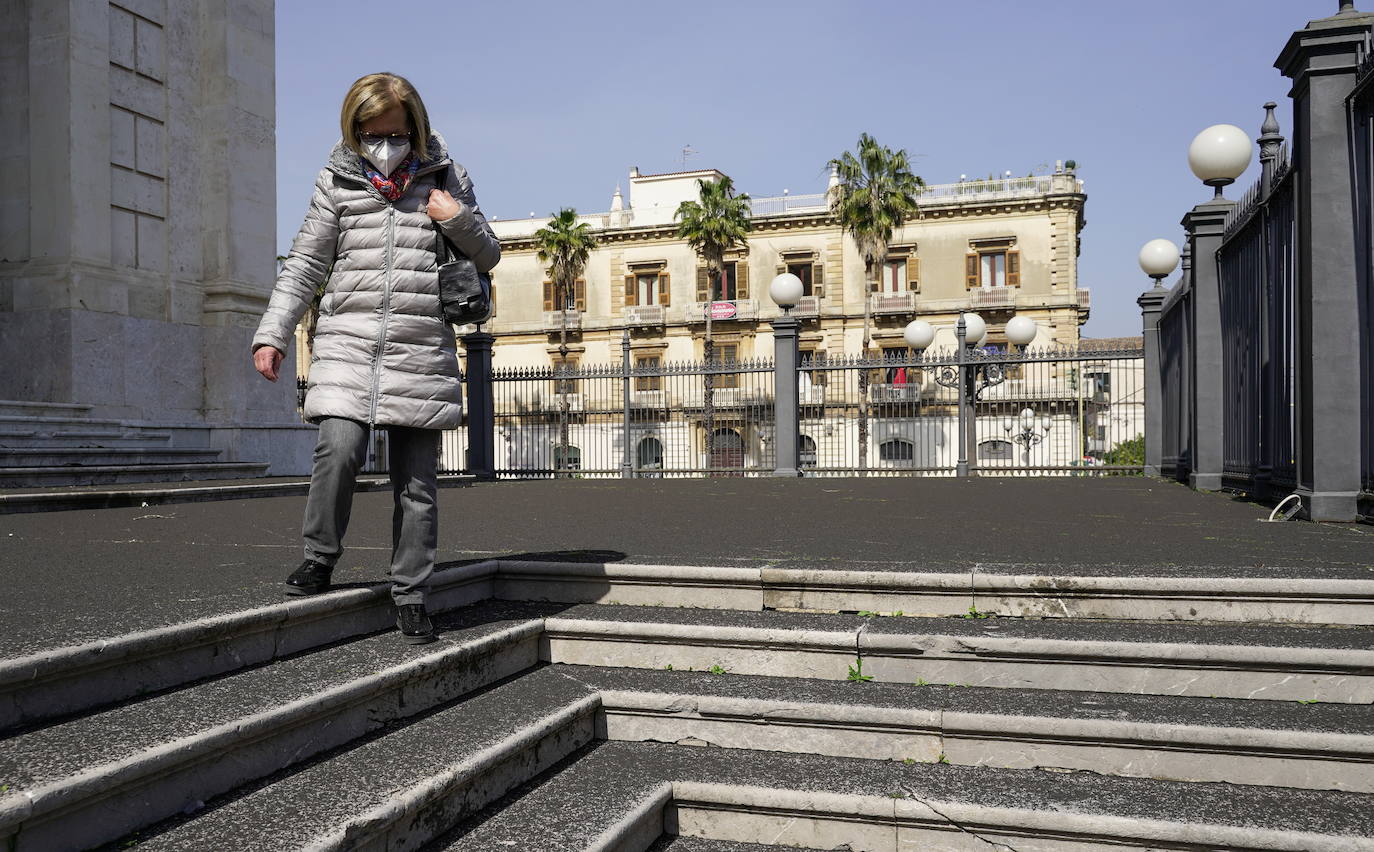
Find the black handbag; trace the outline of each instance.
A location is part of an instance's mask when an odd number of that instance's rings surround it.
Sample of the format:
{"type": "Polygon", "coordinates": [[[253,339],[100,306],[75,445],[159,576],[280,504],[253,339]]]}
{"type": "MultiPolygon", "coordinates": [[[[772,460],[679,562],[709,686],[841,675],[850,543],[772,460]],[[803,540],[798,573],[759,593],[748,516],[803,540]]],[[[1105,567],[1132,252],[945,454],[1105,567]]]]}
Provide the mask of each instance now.
{"type": "MultiPolygon", "coordinates": [[[[436,262],[438,266],[438,285],[444,320],[452,325],[481,324],[492,316],[491,281],[490,275],[478,271],[473,261],[460,251],[444,236],[438,222],[434,221],[436,244],[436,262]]],[[[446,182],[446,169],[440,172],[437,179],[437,188],[444,191],[446,182]]]]}

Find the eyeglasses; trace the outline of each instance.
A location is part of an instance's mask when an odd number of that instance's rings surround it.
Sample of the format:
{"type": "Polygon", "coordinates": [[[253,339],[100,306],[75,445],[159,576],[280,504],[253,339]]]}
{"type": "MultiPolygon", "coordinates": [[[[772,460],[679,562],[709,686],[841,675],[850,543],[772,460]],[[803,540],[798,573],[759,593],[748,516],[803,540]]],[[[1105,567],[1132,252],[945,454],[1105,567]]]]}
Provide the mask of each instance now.
{"type": "Polygon", "coordinates": [[[364,132],[359,132],[358,136],[361,142],[368,144],[376,144],[385,141],[394,144],[401,144],[409,141],[411,136],[407,133],[391,134],[383,134],[364,132]]]}

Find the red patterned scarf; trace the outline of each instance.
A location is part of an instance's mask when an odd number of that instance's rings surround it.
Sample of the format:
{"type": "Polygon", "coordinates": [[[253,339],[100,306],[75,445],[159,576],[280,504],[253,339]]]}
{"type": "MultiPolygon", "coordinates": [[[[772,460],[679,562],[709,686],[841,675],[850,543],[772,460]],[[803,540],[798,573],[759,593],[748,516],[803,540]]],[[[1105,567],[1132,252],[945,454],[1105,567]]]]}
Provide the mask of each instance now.
{"type": "Polygon", "coordinates": [[[396,201],[403,195],[417,172],[419,160],[413,151],[396,168],[389,177],[384,177],[364,156],[360,158],[365,175],[376,189],[390,202],[396,201]]]}

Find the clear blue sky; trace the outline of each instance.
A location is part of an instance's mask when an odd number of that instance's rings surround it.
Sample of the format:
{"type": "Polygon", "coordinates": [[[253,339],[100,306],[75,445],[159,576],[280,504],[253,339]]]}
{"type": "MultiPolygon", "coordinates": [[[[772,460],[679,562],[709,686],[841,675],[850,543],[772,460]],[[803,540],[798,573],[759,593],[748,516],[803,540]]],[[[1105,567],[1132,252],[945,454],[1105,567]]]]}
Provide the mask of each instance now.
{"type": "MultiPolygon", "coordinates": [[[[407,76],[422,93],[434,124],[472,175],[484,210],[497,219],[546,214],[562,206],[603,212],[632,165],[646,172],[678,170],[684,144],[697,151],[689,166],[720,169],[755,196],[824,191],[824,162],[854,145],[861,131],[911,154],[917,173],[932,184],[1008,170],[1019,176],[1058,159],[1075,159],[1088,196],[1078,284],[1093,290],[1093,312],[1084,334],[1099,337],[1139,334],[1136,296],[1150,284],[1135,264],[1139,246],[1153,237],[1181,240],[1180,217],[1210,193],[1189,172],[1185,151],[1194,134],[1212,123],[1235,123],[1257,137],[1265,100],[1275,100],[1285,136],[1292,128],[1287,81],[1271,66],[1292,31],[1338,10],[1337,0],[971,0],[656,2],[460,2],[416,5],[336,0],[277,0],[278,234],[283,251],[299,226],[316,174],[338,134],[338,105],[353,79],[385,69],[407,76]]],[[[1237,198],[1259,170],[1254,164],[1227,195],[1237,198]]]]}

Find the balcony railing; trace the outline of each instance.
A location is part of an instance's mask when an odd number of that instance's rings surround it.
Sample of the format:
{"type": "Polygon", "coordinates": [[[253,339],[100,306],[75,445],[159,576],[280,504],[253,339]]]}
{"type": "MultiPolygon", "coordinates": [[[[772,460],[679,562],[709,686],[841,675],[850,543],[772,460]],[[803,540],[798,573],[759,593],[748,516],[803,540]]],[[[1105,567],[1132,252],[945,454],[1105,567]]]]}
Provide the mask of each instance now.
{"type": "Polygon", "coordinates": [[[667,392],[661,389],[652,390],[635,390],[631,392],[631,408],[644,408],[663,409],[669,407],[671,402],[667,392]]]}
{"type": "Polygon", "coordinates": [[[921,401],[922,395],[922,386],[918,384],[871,384],[869,388],[871,402],[907,402],[916,403],[921,401]]]}
{"type": "Polygon", "coordinates": [[[820,312],[820,298],[815,295],[801,297],[800,301],[791,311],[792,316],[800,318],[814,318],[819,316],[820,312]]]}
{"type": "Polygon", "coordinates": [[[693,302],[688,308],[688,320],[694,322],[704,322],[706,309],[710,305],[732,305],[734,309],[732,315],[727,317],[713,316],[713,322],[753,321],[758,319],[758,301],[750,299],[744,300],[718,300],[714,302],[693,302]]]}
{"type": "Polygon", "coordinates": [[[623,316],[626,324],[633,327],[652,326],[661,326],[665,324],[666,312],[663,305],[637,305],[625,307],[623,316]]]}
{"type": "Polygon", "coordinates": [[[543,311],[543,325],[546,330],[553,331],[559,331],[563,327],[563,318],[566,317],[566,328],[571,331],[580,330],[581,324],[581,312],[576,310],[555,311],[543,311]]]}
{"type": "Polygon", "coordinates": [[[555,412],[562,410],[562,403],[566,400],[568,412],[582,412],[584,408],[584,396],[580,393],[573,393],[559,394],[555,393],[545,399],[545,406],[547,410],[555,412]]]}
{"type": "Polygon", "coordinates": [[[916,294],[910,291],[898,293],[880,293],[870,294],[870,310],[874,315],[891,314],[913,314],[916,309],[916,294]]]}
{"type": "Polygon", "coordinates": [[[994,288],[977,289],[971,290],[971,306],[975,309],[1010,309],[1015,308],[1017,289],[1010,287],[992,287],[994,288]]]}

